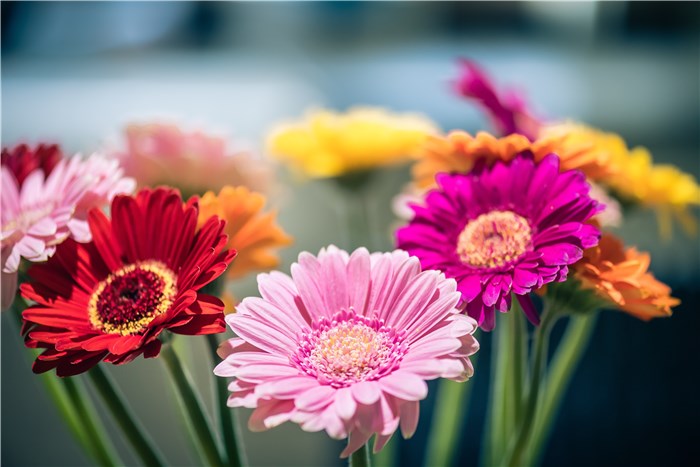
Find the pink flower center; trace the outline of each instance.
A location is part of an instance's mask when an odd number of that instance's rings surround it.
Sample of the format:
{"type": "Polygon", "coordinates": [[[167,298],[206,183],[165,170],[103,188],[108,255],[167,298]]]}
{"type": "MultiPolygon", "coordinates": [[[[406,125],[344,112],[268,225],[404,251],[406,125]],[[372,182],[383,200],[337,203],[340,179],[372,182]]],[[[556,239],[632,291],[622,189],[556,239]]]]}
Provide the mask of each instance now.
{"type": "Polygon", "coordinates": [[[106,279],[100,282],[90,298],[88,305],[88,311],[89,319],[94,328],[98,329],[107,334],[131,335],[140,333],[158,316],[168,311],[177,293],[176,280],[175,274],[160,261],[145,261],[125,266],[109,275],[106,279]]]}
{"type": "Polygon", "coordinates": [[[483,214],[468,222],[464,229],[459,236],[457,244],[457,253],[463,263],[478,268],[495,268],[503,266],[517,260],[531,247],[532,231],[529,222],[523,217],[510,211],[493,211],[483,214]]]}
{"type": "Polygon", "coordinates": [[[405,332],[399,332],[385,326],[383,321],[375,318],[371,319],[361,316],[352,310],[338,312],[332,319],[324,318],[301,336],[299,348],[292,360],[298,367],[321,382],[336,387],[346,387],[356,382],[379,379],[397,369],[408,348],[405,338],[405,332]]]}

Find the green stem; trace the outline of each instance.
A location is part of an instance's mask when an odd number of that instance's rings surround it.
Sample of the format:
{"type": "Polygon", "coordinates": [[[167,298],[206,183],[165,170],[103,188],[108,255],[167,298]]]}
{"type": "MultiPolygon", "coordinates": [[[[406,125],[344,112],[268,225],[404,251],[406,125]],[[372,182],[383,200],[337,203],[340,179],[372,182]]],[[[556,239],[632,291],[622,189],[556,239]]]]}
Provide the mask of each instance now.
{"type": "Polygon", "coordinates": [[[177,390],[177,394],[181,403],[184,408],[201,452],[208,465],[213,466],[223,466],[222,457],[220,453],[213,433],[204,411],[203,405],[194,389],[189,375],[181,364],[179,358],[171,345],[167,344],[162,348],[161,355],[166,364],[177,390]]]}
{"type": "MultiPolygon", "coordinates": [[[[218,420],[223,439],[228,462],[227,465],[234,467],[240,467],[243,463],[242,447],[239,443],[236,433],[236,425],[233,416],[233,409],[229,408],[227,404],[229,393],[227,386],[227,382],[225,378],[215,377],[217,407],[219,416],[218,420]]],[[[213,364],[216,365],[220,360],[217,351],[219,344],[216,335],[206,335],[206,337],[213,364]]]]}
{"type": "Polygon", "coordinates": [[[514,303],[508,320],[511,327],[511,336],[513,340],[511,347],[511,358],[512,362],[509,388],[507,391],[511,399],[508,406],[513,407],[513,415],[509,429],[511,430],[521,422],[523,406],[523,390],[525,382],[525,371],[527,359],[527,328],[525,324],[525,317],[516,299],[513,299],[514,303]]]}
{"type": "Polygon", "coordinates": [[[552,327],[559,315],[546,305],[542,315],[542,321],[535,334],[533,362],[529,388],[526,403],[521,421],[514,441],[509,444],[503,464],[511,467],[523,465],[523,459],[534,424],[534,419],[540,395],[540,388],[544,371],[546,366],[549,335],[552,327]]]}
{"type": "MultiPolygon", "coordinates": [[[[74,377],[60,378],[51,373],[44,373],[39,376],[48,394],[72,433],[86,452],[90,455],[102,466],[114,466],[122,464],[109,442],[104,427],[100,421],[85,389],[74,377]]],[[[27,302],[19,295],[13,303],[11,314],[14,318],[19,330],[22,325],[22,312],[27,306],[27,302]]],[[[36,359],[41,352],[37,349],[31,349],[32,360],[36,359]]]]}
{"type": "Polygon", "coordinates": [[[61,379],[67,395],[72,405],[73,412],[81,424],[87,439],[91,446],[91,451],[100,465],[107,466],[116,466],[122,464],[115,452],[113,446],[108,442],[108,438],[104,427],[97,417],[95,408],[92,404],[84,387],[76,377],[69,377],[61,379]]]}
{"type": "Polygon", "coordinates": [[[162,466],[166,464],[162,457],[152,445],[152,443],[124,401],[123,397],[111,378],[104,370],[101,365],[97,365],[88,372],[89,377],[115,420],[143,463],[148,466],[162,466]]]}
{"type": "Polygon", "coordinates": [[[349,467],[371,467],[370,457],[369,452],[368,444],[366,443],[360,448],[351,454],[349,460],[349,467]]]}
{"type": "Polygon", "coordinates": [[[372,463],[377,467],[392,467],[395,465],[396,453],[398,446],[398,436],[392,436],[392,437],[383,448],[381,451],[373,455],[372,459],[372,463]]]}
{"type": "Polygon", "coordinates": [[[482,464],[487,466],[494,465],[502,454],[514,425],[514,408],[513,403],[516,397],[510,393],[514,388],[508,379],[512,378],[514,361],[512,357],[514,351],[513,326],[505,321],[512,321],[512,315],[498,313],[496,327],[491,333],[491,350],[492,354],[490,392],[487,422],[487,441],[482,464]]]}
{"type": "Polygon", "coordinates": [[[547,397],[543,399],[543,404],[538,413],[531,439],[528,455],[526,460],[528,465],[539,465],[543,447],[549,436],[554,422],[571,379],[579,363],[584,352],[587,348],[594,330],[597,317],[596,313],[580,316],[576,316],[571,318],[561,342],[551,362],[546,380],[547,397]]]}
{"type": "MultiPolygon", "coordinates": [[[[457,442],[460,438],[460,434],[468,413],[472,384],[468,382],[460,383],[446,379],[441,379],[438,384],[436,399],[426,453],[424,465],[429,466],[435,465],[448,466],[453,464],[456,453],[457,442]]],[[[472,364],[476,365],[477,354],[471,357],[472,364]]]]}

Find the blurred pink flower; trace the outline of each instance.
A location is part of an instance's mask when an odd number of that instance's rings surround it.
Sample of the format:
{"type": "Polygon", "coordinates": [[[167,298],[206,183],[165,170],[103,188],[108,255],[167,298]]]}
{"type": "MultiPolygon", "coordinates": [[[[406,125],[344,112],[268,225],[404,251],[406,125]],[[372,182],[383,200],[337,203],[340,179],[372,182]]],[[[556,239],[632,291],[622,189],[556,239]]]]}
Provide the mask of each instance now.
{"type": "Polygon", "coordinates": [[[121,161],[127,175],[133,176],[141,187],[165,184],[175,186],[190,194],[201,194],[207,191],[219,191],[224,185],[245,186],[255,191],[264,192],[268,187],[271,176],[271,170],[265,161],[255,159],[251,154],[244,152],[233,152],[228,148],[226,139],[197,131],[186,131],[173,124],[148,123],[150,124],[131,124],[125,130],[127,148],[117,154],[121,161]]]}
{"type": "Polygon", "coordinates": [[[96,154],[84,159],[79,156],[60,160],[47,176],[42,168],[38,168],[29,173],[20,185],[11,170],[3,164],[2,169],[1,215],[2,227],[1,245],[2,249],[2,309],[11,305],[16,287],[16,274],[22,257],[33,262],[46,261],[54,252],[57,245],[70,236],[80,243],[90,241],[91,236],[87,221],[88,212],[93,208],[105,206],[116,194],[132,192],[135,186],[133,179],[124,177],[117,161],[96,154]]]}
{"type": "Polygon", "coordinates": [[[259,275],[258,284],[262,298],[247,298],[225,320],[238,336],[223,344],[218,352],[225,360],[214,369],[218,376],[236,378],[230,385],[229,406],[255,408],[249,422],[250,430],[261,431],[291,420],[307,431],[325,430],[334,439],[350,438],[341,456],[346,457],[361,447],[376,433],[374,452],[381,449],[399,426],[405,439],[412,436],[418,424],[419,401],[427,397],[428,387],[424,381],[442,377],[464,382],[474,373],[468,357],[478,351],[478,344],[472,335],[477,323],[456,308],[460,298],[455,282],[437,271],[421,271],[418,259],[402,251],[371,254],[362,247],[351,254],[330,245],[316,256],[303,252],[291,269],[293,277],[277,272],[259,275]]]}
{"type": "Polygon", "coordinates": [[[455,84],[456,91],[464,97],[474,100],[487,113],[498,132],[504,136],[516,133],[521,134],[533,140],[537,137],[541,123],[529,111],[523,97],[515,91],[510,90],[499,94],[490,78],[472,60],[460,59],[461,73],[455,84]]]}

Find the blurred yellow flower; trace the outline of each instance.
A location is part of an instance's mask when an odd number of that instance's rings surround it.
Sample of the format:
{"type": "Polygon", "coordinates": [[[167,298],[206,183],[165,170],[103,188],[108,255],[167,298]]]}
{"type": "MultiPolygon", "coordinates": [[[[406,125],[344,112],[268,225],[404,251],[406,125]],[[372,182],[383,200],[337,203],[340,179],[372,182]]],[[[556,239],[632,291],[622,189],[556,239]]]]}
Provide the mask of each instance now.
{"type": "Polygon", "coordinates": [[[407,161],[415,155],[417,149],[429,135],[438,131],[435,125],[425,117],[415,114],[394,114],[380,108],[360,107],[351,109],[345,113],[337,113],[327,110],[320,110],[309,113],[304,121],[279,127],[270,135],[268,145],[269,152],[277,159],[288,164],[301,173],[315,178],[334,177],[407,161]]]}
{"type": "Polygon", "coordinates": [[[211,216],[216,215],[226,221],[225,232],[229,237],[228,248],[237,250],[238,254],[232,263],[227,272],[229,278],[239,278],[253,271],[270,270],[279,264],[279,259],[273,250],[277,248],[291,244],[292,240],[275,222],[276,212],[262,213],[266,201],[265,197],[242,186],[237,187],[225,186],[218,195],[211,191],[204,194],[199,203],[200,208],[198,222],[201,227],[211,216]]]}
{"type": "Polygon", "coordinates": [[[603,132],[587,126],[574,124],[562,124],[548,127],[544,132],[544,136],[565,135],[566,144],[583,148],[595,154],[610,170],[595,175],[588,173],[589,178],[600,182],[613,189],[615,193],[626,200],[656,209],[659,217],[662,236],[669,238],[671,231],[671,214],[675,214],[689,233],[696,233],[696,222],[688,211],[688,207],[700,205],[700,187],[692,175],[683,172],[674,166],[665,164],[655,165],[647,148],[639,147],[630,150],[623,139],[616,134],[603,132]]]}

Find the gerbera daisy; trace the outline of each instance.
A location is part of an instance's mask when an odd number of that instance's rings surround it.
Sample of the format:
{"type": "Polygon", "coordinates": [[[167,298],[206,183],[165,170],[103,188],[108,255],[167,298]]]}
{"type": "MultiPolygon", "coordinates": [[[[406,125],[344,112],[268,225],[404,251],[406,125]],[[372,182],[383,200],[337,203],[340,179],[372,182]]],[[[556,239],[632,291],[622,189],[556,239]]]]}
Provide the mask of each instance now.
{"type": "Polygon", "coordinates": [[[275,222],[276,212],[262,213],[266,200],[262,194],[251,191],[245,187],[235,187],[227,186],[222,188],[218,195],[212,192],[205,193],[199,202],[200,208],[198,224],[203,225],[211,216],[215,215],[226,221],[225,233],[229,236],[228,246],[238,252],[236,260],[227,271],[227,275],[231,278],[239,278],[252,271],[269,270],[279,265],[279,259],[275,253],[274,249],[291,244],[292,240],[275,222]]]}
{"type": "Polygon", "coordinates": [[[650,263],[650,254],[638,252],[634,247],[625,249],[622,241],[609,233],[604,233],[597,247],[586,250],[583,259],[574,266],[575,271],[583,286],[595,290],[597,294],[631,315],[646,321],[656,317],[666,317],[672,315],[671,307],[678,305],[681,301],[670,296],[671,289],[665,284],[657,280],[648,270],[650,263]]]}
{"type": "Polygon", "coordinates": [[[551,154],[537,164],[530,158],[521,155],[509,163],[497,162],[491,167],[482,167],[466,174],[441,174],[437,176],[438,189],[428,192],[424,206],[414,205],[415,216],[409,225],[397,231],[398,246],[419,258],[424,269],[436,269],[457,280],[468,314],[476,319],[484,330],[492,330],[495,324],[495,308],[505,313],[511,306],[511,292],[515,293],[529,319],[537,325],[539,318],[527,294],[547,283],[566,280],[569,266],[581,258],[583,250],[597,244],[600,231],[595,227],[583,223],[603,207],[588,196],[589,187],[580,171],[559,172],[559,158],[551,154]]]}
{"type": "Polygon", "coordinates": [[[236,252],[224,250],[227,238],[223,232],[224,222],[213,216],[197,231],[197,201],[184,205],[177,190],[161,188],[154,190],[142,190],[134,197],[121,195],[114,198],[111,207],[112,220],[96,209],[90,212],[89,225],[94,240],[83,245],[70,239],[59,245],[54,256],[46,263],[33,266],[29,271],[32,282],[20,285],[23,297],[38,303],[23,312],[28,347],[45,349],[38,357],[33,366],[34,373],[42,373],[55,368],[58,376],[71,376],[86,371],[102,360],[116,364],[128,363],[141,354],[148,358],[158,356],[161,345],[159,338],[164,330],[189,335],[218,333],[224,331],[223,304],[218,298],[202,294],[197,291],[222,274],[236,252]]]}
{"type": "Polygon", "coordinates": [[[524,135],[531,139],[536,139],[541,123],[528,111],[524,98],[518,93],[511,90],[499,95],[494,85],[484,71],[471,60],[460,59],[461,72],[455,84],[456,91],[463,97],[474,100],[487,113],[495,127],[501,135],[520,134],[524,135]]]}
{"type": "Polygon", "coordinates": [[[254,431],[269,429],[291,419],[307,431],[325,430],[334,439],[350,438],[341,456],[345,457],[358,449],[376,433],[375,452],[380,450],[400,425],[403,437],[411,437],[417,426],[420,402],[427,394],[426,380],[442,377],[463,381],[472,375],[473,369],[468,357],[478,350],[478,344],[472,336],[477,324],[456,308],[460,298],[455,282],[437,271],[421,271],[418,260],[401,251],[370,254],[363,247],[349,254],[332,246],[315,255],[301,252],[298,262],[292,265],[292,277],[278,272],[259,275],[258,282],[262,298],[247,298],[225,320],[239,337],[222,344],[219,353],[225,360],[214,369],[218,376],[235,378],[230,387],[229,406],[255,408],[248,425],[254,431]]]}
{"type": "Polygon", "coordinates": [[[2,235],[3,309],[10,303],[14,295],[15,275],[18,269],[21,257],[33,262],[44,261],[54,253],[57,245],[69,237],[81,242],[90,241],[90,232],[87,226],[87,214],[90,209],[107,204],[116,194],[133,192],[134,180],[124,177],[117,161],[106,159],[96,154],[84,159],[79,156],[60,160],[53,166],[53,150],[38,150],[32,153],[16,149],[3,159],[2,172],[2,192],[0,196],[2,201],[2,235]],[[15,164],[13,157],[19,154],[20,162],[15,164]],[[24,175],[28,167],[35,167],[28,175],[24,175]]]}
{"type": "Polygon", "coordinates": [[[12,172],[16,179],[19,186],[23,184],[28,175],[37,169],[41,169],[47,177],[53,169],[63,157],[62,150],[55,144],[49,145],[43,144],[39,144],[36,148],[32,148],[25,144],[20,144],[13,148],[3,148],[1,158],[2,166],[6,167],[12,172]]]}
{"type": "Polygon", "coordinates": [[[288,163],[300,173],[317,178],[334,177],[409,161],[429,134],[437,133],[437,127],[425,117],[415,114],[394,114],[380,108],[359,107],[351,109],[345,113],[336,113],[326,110],[311,112],[304,121],[280,127],[271,134],[268,145],[270,153],[279,160],[288,163]]]}
{"type": "Polygon", "coordinates": [[[226,138],[196,130],[186,130],[172,124],[157,123],[131,124],[125,130],[126,148],[116,153],[127,173],[138,181],[140,187],[166,185],[179,187],[184,193],[200,194],[208,190],[218,190],[229,184],[246,186],[257,191],[264,191],[268,188],[272,174],[269,164],[261,159],[257,159],[249,152],[232,148],[226,138]]]}

